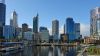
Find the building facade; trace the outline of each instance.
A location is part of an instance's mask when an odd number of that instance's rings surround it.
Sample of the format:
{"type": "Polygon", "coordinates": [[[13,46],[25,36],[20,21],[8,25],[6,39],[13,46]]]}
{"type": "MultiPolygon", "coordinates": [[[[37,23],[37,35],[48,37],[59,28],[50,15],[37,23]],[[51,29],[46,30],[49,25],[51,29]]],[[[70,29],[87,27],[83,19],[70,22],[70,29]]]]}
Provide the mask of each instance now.
{"type": "Polygon", "coordinates": [[[66,30],[65,23],[63,29],[64,29],[63,32],[65,35],[66,31],[66,30]]]}
{"type": "Polygon", "coordinates": [[[59,38],[59,21],[57,20],[53,20],[52,23],[52,33],[54,42],[58,42],[59,38]]]}
{"type": "Polygon", "coordinates": [[[41,40],[40,33],[34,33],[33,31],[33,43],[36,44],[40,44],[41,40]]]}
{"type": "Polygon", "coordinates": [[[47,28],[45,27],[40,27],[39,30],[41,32],[45,30],[47,30],[47,28]]]}
{"type": "Polygon", "coordinates": [[[4,0],[1,0],[0,3],[0,38],[3,38],[3,26],[5,26],[6,13],[6,5],[4,4],[4,0]]]}
{"type": "Polygon", "coordinates": [[[10,26],[13,26],[13,19],[10,19],[10,26]]]}
{"type": "Polygon", "coordinates": [[[69,41],[75,40],[75,24],[73,20],[73,18],[69,17],[66,19],[66,34],[70,35],[69,36],[69,41]]]}
{"type": "Polygon", "coordinates": [[[75,38],[78,39],[80,38],[80,23],[75,23],[75,38]]]}
{"type": "Polygon", "coordinates": [[[24,32],[27,32],[28,30],[28,26],[25,22],[23,25],[22,23],[22,38],[24,38],[24,32]]]}
{"type": "Polygon", "coordinates": [[[40,33],[39,31],[40,34],[41,42],[49,42],[49,37],[50,37],[48,29],[45,27],[40,27],[40,33]]]}
{"type": "Polygon", "coordinates": [[[87,44],[92,44],[97,42],[95,41],[94,38],[86,36],[84,36],[84,43],[87,44]]]}
{"type": "Polygon", "coordinates": [[[34,33],[38,33],[38,13],[37,16],[33,18],[33,31],[34,33]]]}
{"type": "Polygon", "coordinates": [[[60,35],[61,39],[61,43],[68,43],[69,42],[68,39],[68,37],[69,39],[68,34],[62,34],[60,35]]]}
{"type": "Polygon", "coordinates": [[[22,32],[27,32],[28,30],[28,26],[25,22],[23,25],[22,23],[22,32]]]}
{"type": "Polygon", "coordinates": [[[24,32],[24,39],[29,40],[34,40],[32,39],[33,35],[33,32],[27,31],[29,32],[24,32]]]}
{"type": "Polygon", "coordinates": [[[11,15],[10,23],[10,27],[11,26],[15,28],[15,32],[14,35],[15,33],[15,38],[17,38],[19,33],[18,20],[18,15],[15,10],[14,10],[11,15]]]}
{"type": "Polygon", "coordinates": [[[14,29],[15,31],[14,27],[13,27],[9,25],[5,25],[4,27],[3,25],[3,35],[5,38],[6,39],[11,40],[9,39],[14,39],[14,29]]]}
{"type": "MultiPolygon", "coordinates": [[[[22,28],[18,27],[19,28],[15,28],[15,39],[16,39],[20,38],[18,37],[22,32],[22,28]]],[[[22,38],[22,37],[21,36],[21,38],[22,38]]]]}

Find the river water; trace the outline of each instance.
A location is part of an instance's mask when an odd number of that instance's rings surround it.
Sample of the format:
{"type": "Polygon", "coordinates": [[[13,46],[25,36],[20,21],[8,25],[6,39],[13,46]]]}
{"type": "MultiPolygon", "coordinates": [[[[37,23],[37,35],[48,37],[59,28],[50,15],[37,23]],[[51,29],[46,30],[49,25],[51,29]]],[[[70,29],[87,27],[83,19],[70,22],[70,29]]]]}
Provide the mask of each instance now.
{"type": "Polygon", "coordinates": [[[13,51],[4,53],[0,53],[0,56],[76,56],[76,47],[72,47],[60,46],[52,46],[54,47],[48,46],[31,46],[27,47],[24,47],[23,51],[13,51]]]}

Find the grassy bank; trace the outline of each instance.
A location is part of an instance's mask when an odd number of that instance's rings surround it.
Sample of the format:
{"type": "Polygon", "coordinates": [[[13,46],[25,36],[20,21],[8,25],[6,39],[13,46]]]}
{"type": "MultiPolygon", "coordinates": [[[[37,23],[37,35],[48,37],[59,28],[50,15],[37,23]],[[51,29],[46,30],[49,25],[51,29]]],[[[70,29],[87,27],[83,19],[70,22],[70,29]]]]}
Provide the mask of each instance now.
{"type": "Polygon", "coordinates": [[[96,46],[92,46],[88,48],[87,51],[89,55],[100,55],[100,48],[97,48],[96,46]]]}

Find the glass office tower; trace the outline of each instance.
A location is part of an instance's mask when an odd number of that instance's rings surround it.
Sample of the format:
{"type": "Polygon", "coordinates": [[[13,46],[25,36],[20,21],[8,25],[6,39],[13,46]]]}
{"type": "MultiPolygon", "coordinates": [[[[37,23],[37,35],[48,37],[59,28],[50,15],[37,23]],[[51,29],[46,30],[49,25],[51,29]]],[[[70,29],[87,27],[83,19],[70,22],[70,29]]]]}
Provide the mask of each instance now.
{"type": "Polygon", "coordinates": [[[73,19],[74,18],[68,17],[66,20],[66,34],[70,35],[69,36],[69,41],[75,40],[75,29],[74,24],[75,26],[73,19]]]}
{"type": "Polygon", "coordinates": [[[6,12],[6,5],[4,4],[4,0],[0,1],[0,38],[4,37],[3,36],[3,26],[5,26],[5,22],[6,12]]]}

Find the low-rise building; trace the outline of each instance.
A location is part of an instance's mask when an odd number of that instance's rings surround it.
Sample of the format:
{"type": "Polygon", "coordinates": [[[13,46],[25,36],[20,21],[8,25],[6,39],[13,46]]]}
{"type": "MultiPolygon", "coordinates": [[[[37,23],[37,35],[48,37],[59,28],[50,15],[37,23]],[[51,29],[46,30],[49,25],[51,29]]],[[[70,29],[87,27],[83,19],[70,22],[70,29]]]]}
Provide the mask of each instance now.
{"type": "Polygon", "coordinates": [[[33,34],[33,32],[27,31],[29,32],[24,32],[24,39],[28,40],[32,40],[33,34]]]}
{"type": "Polygon", "coordinates": [[[84,39],[84,43],[86,44],[90,44],[95,43],[95,39],[92,37],[85,36],[84,39]]]}
{"type": "Polygon", "coordinates": [[[41,40],[40,35],[40,33],[33,33],[33,37],[32,37],[34,45],[35,44],[40,44],[41,40]]]}
{"type": "Polygon", "coordinates": [[[40,33],[39,31],[40,34],[41,42],[49,42],[49,39],[50,35],[49,37],[49,32],[47,28],[45,27],[40,27],[40,33]]]}
{"type": "Polygon", "coordinates": [[[61,36],[61,42],[66,43],[68,42],[68,34],[63,34],[59,35],[61,36]]]}

